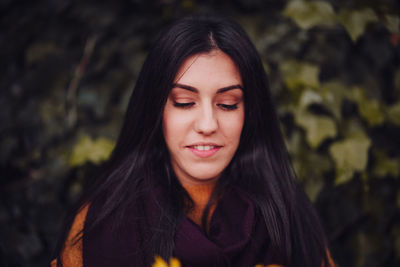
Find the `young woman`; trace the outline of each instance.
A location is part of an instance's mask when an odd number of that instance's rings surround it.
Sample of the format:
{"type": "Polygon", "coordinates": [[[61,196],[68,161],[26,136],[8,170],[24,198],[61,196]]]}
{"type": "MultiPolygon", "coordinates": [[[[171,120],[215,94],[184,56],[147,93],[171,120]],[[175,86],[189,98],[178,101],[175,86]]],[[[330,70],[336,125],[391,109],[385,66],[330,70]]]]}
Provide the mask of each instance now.
{"type": "Polygon", "coordinates": [[[257,264],[292,266],[331,266],[324,234],[312,205],[297,184],[280,131],[278,119],[268,87],[267,77],[258,53],[245,33],[236,23],[225,19],[204,17],[190,17],[179,20],[163,33],[146,59],[131,98],[118,142],[105,170],[91,191],[84,197],[59,246],[57,259],[52,265],[75,266],[151,266],[157,254],[166,260],[176,256],[184,266],[253,266],[257,264]]]}

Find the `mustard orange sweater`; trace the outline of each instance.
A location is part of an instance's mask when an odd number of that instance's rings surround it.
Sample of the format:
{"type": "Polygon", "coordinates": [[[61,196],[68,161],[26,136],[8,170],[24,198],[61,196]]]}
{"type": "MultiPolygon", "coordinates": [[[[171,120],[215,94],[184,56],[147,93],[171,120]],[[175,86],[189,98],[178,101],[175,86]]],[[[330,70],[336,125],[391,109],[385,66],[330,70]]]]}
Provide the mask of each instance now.
{"type": "MultiPolygon", "coordinates": [[[[78,239],[77,243],[75,239],[81,237],[76,235],[81,232],[84,227],[86,216],[90,205],[85,205],[79,212],[76,216],[72,225],[69,233],[66,240],[64,248],[61,254],[61,259],[64,267],[83,267],[82,249],[83,245],[82,243],[82,239],[78,239]]],[[[204,209],[208,202],[211,195],[213,189],[213,185],[197,185],[193,186],[184,186],[189,195],[193,199],[194,205],[187,215],[193,222],[201,226],[201,220],[204,209]]],[[[216,206],[216,203],[213,203],[210,209],[208,220],[210,220],[216,206]]],[[[55,258],[51,263],[52,267],[57,267],[57,261],[55,258]]],[[[268,265],[268,267],[279,267],[279,265],[268,265]]],[[[329,260],[333,263],[331,259],[329,260]]]]}
{"type": "MultiPolygon", "coordinates": [[[[70,231],[66,240],[64,249],[61,256],[62,262],[65,267],[79,266],[83,266],[82,255],[82,238],[75,242],[75,238],[79,238],[79,236],[75,236],[83,229],[86,216],[88,211],[89,205],[85,205],[79,212],[75,218],[70,231]]],[[[201,219],[204,209],[207,204],[213,189],[214,185],[212,184],[208,184],[204,185],[196,185],[184,186],[189,195],[193,199],[194,205],[187,215],[192,221],[201,226],[201,219]]],[[[214,202],[210,209],[209,220],[216,206],[214,202]]],[[[57,262],[56,260],[53,260],[51,264],[54,267],[56,266],[57,262]]]]}

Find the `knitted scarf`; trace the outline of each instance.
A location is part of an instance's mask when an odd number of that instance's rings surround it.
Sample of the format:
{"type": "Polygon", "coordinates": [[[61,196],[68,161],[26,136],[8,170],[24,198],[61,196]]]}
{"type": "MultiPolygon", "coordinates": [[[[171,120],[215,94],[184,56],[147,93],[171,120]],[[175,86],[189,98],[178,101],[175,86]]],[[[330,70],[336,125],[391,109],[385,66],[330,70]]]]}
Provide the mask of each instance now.
{"type": "MultiPolygon", "coordinates": [[[[230,188],[221,196],[209,222],[209,229],[207,234],[195,223],[187,217],[182,219],[174,237],[175,246],[174,257],[178,258],[183,266],[189,267],[236,266],[253,266],[257,264],[283,264],[277,255],[271,249],[265,223],[257,213],[251,200],[240,188],[230,188]]],[[[152,229],[151,225],[144,223],[155,221],[161,211],[154,198],[158,194],[153,194],[145,205],[147,221],[137,217],[133,212],[116,231],[112,231],[113,223],[112,215],[83,236],[83,266],[151,266],[155,255],[146,255],[145,247],[151,236],[148,229],[152,229]]],[[[93,202],[90,207],[86,219],[85,226],[94,221],[102,203],[93,202]]]]}

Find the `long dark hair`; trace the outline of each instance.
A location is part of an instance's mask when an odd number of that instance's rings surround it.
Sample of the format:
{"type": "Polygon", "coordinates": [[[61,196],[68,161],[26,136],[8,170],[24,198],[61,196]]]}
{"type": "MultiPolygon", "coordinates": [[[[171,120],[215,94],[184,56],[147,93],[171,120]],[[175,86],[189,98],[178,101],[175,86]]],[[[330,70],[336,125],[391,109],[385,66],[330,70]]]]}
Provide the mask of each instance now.
{"type": "MultiPolygon", "coordinates": [[[[104,198],[103,206],[93,225],[112,215],[117,222],[123,220],[128,208],[134,206],[154,185],[154,177],[164,177],[158,181],[168,197],[159,202],[163,211],[160,215],[159,231],[153,234],[153,243],[148,250],[149,255],[158,254],[165,258],[172,256],[174,245],[174,234],[185,209],[184,201],[188,196],[177,180],[171,168],[169,156],[162,133],[162,119],[163,109],[179,67],[189,56],[218,49],[230,56],[237,66],[242,77],[245,109],[245,121],[238,150],[216,188],[228,185],[240,186],[250,196],[264,221],[271,241],[271,248],[283,258],[286,266],[330,266],[327,257],[327,246],[319,220],[310,202],[295,181],[295,176],[283,140],[277,116],[269,89],[267,78],[259,55],[243,29],[236,23],[224,18],[206,17],[187,17],[176,22],[164,31],[149,54],[143,66],[129,103],[121,133],[113,153],[102,175],[84,197],[80,205],[104,198]]],[[[84,231],[90,231],[91,224],[84,231]]]]}

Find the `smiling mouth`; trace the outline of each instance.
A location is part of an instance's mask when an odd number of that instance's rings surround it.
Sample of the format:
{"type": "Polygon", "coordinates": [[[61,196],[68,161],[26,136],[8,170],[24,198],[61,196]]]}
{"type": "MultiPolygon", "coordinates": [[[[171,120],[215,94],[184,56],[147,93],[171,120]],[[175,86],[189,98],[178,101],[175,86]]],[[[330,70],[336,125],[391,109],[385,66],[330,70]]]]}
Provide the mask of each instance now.
{"type": "Polygon", "coordinates": [[[191,146],[189,147],[200,151],[207,151],[217,148],[221,147],[220,146],[210,145],[197,145],[193,146],[191,146]]]}
{"type": "Polygon", "coordinates": [[[203,145],[196,145],[188,146],[188,147],[193,154],[201,158],[207,158],[212,156],[219,151],[222,146],[207,144],[203,145]]]}

